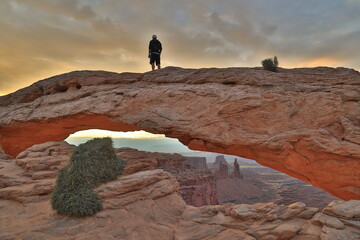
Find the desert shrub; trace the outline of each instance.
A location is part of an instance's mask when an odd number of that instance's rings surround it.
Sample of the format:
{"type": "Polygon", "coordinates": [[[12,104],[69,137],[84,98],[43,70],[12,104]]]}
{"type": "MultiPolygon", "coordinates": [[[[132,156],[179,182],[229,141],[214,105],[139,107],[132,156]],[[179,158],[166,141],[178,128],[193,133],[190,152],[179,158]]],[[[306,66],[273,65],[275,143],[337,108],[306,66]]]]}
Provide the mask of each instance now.
{"type": "Polygon", "coordinates": [[[261,62],[264,69],[270,71],[277,72],[277,68],[279,64],[277,57],[275,55],[274,59],[271,58],[265,59],[261,62]]]}
{"type": "Polygon", "coordinates": [[[115,179],[120,175],[125,164],[115,153],[111,138],[96,138],[78,146],[71,157],[69,164],[61,170],[59,172],[51,202],[53,209],[57,211],[59,214],[80,217],[93,215],[94,214],[101,209],[101,203],[92,189],[102,184],[115,179]]]}
{"type": "Polygon", "coordinates": [[[56,210],[58,214],[79,217],[93,216],[97,212],[101,210],[102,206],[101,202],[100,202],[95,194],[92,189],[84,188],[83,189],[79,189],[75,191],[69,191],[63,190],[54,192],[51,203],[54,210],[56,210]]]}
{"type": "Polygon", "coordinates": [[[121,172],[124,166],[124,162],[116,155],[113,147],[111,138],[96,138],[89,141],[84,144],[79,145],[74,152],[70,160],[71,170],[72,173],[80,178],[82,183],[77,184],[85,184],[90,187],[95,187],[103,183],[116,179],[121,172]]]}

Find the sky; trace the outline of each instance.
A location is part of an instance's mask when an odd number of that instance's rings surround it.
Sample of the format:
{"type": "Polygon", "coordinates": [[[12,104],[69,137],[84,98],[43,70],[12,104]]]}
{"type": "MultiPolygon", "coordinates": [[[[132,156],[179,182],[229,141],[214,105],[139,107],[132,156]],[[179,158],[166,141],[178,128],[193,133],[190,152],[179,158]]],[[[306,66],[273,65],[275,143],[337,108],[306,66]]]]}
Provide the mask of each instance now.
{"type": "Polygon", "coordinates": [[[100,136],[105,137],[118,138],[139,139],[152,139],[165,138],[165,135],[161,134],[154,134],[143,131],[143,130],[139,131],[119,132],[104,130],[96,129],[92,129],[90,130],[82,130],[70,135],[69,137],[76,138],[91,138],[100,136]]]}
{"type": "Polygon", "coordinates": [[[217,67],[248,67],[261,66],[261,60],[277,55],[281,67],[291,68],[298,67],[329,66],[334,67],[342,66],[360,70],[360,0],[225,0],[63,0],[0,0],[0,95],[5,95],[27,86],[39,80],[55,75],[76,70],[102,70],[118,72],[145,72],[150,70],[147,55],[148,44],[153,34],[157,34],[163,46],[162,66],[176,66],[188,68],[217,67]]]}

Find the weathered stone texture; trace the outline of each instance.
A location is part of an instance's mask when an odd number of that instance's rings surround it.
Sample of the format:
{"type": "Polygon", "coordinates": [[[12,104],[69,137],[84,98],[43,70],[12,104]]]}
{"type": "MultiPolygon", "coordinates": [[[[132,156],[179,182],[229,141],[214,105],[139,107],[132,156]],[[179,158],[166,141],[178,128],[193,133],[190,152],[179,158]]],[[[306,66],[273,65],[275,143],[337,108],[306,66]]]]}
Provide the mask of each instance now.
{"type": "Polygon", "coordinates": [[[354,70],[342,68],[325,68],[282,69],[275,73],[256,68],[200,69],[185,69],[170,67],[156,71],[136,74],[126,73],[119,74],[101,71],[77,71],[53,77],[36,83],[9,95],[0,97],[0,143],[5,153],[15,156],[32,145],[49,141],[62,141],[70,134],[80,130],[98,128],[121,131],[144,130],[154,133],[162,133],[169,137],[177,138],[192,149],[235,155],[256,160],[261,164],[283,172],[321,188],[332,194],[345,200],[360,198],[360,73],[354,70]]]}

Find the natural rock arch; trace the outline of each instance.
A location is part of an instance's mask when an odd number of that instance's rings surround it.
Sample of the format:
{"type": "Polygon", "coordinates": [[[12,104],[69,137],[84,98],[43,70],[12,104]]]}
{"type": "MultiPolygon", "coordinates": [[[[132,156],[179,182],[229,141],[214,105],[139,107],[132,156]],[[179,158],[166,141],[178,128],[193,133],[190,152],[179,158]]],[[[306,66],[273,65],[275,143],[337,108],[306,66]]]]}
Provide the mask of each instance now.
{"type": "Polygon", "coordinates": [[[360,199],[360,73],[353,70],[341,68],[325,68],[281,70],[277,74],[258,69],[240,68],[218,69],[185,69],[169,67],[158,71],[143,74],[129,73],[120,74],[100,71],[80,71],[68,73],[43,80],[9,95],[0,97],[0,143],[5,152],[15,157],[18,153],[34,144],[65,139],[68,135],[77,131],[94,128],[121,131],[143,130],[154,133],[162,133],[169,137],[177,138],[192,149],[230,154],[253,159],[261,164],[283,172],[321,188],[334,195],[344,199],[360,199]]]}

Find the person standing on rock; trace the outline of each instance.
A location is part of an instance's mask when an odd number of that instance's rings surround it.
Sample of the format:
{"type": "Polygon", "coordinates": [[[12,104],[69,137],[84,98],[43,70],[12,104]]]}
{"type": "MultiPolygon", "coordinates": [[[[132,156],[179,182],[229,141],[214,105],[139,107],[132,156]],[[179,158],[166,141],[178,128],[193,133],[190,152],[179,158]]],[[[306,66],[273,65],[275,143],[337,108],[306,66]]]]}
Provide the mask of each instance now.
{"type": "Polygon", "coordinates": [[[161,68],[160,61],[160,57],[162,50],[162,45],[160,41],[158,40],[156,35],[154,35],[153,34],[152,39],[149,43],[149,53],[148,57],[150,58],[150,63],[152,67],[152,70],[156,69],[154,64],[155,62],[159,70],[161,68]]]}

